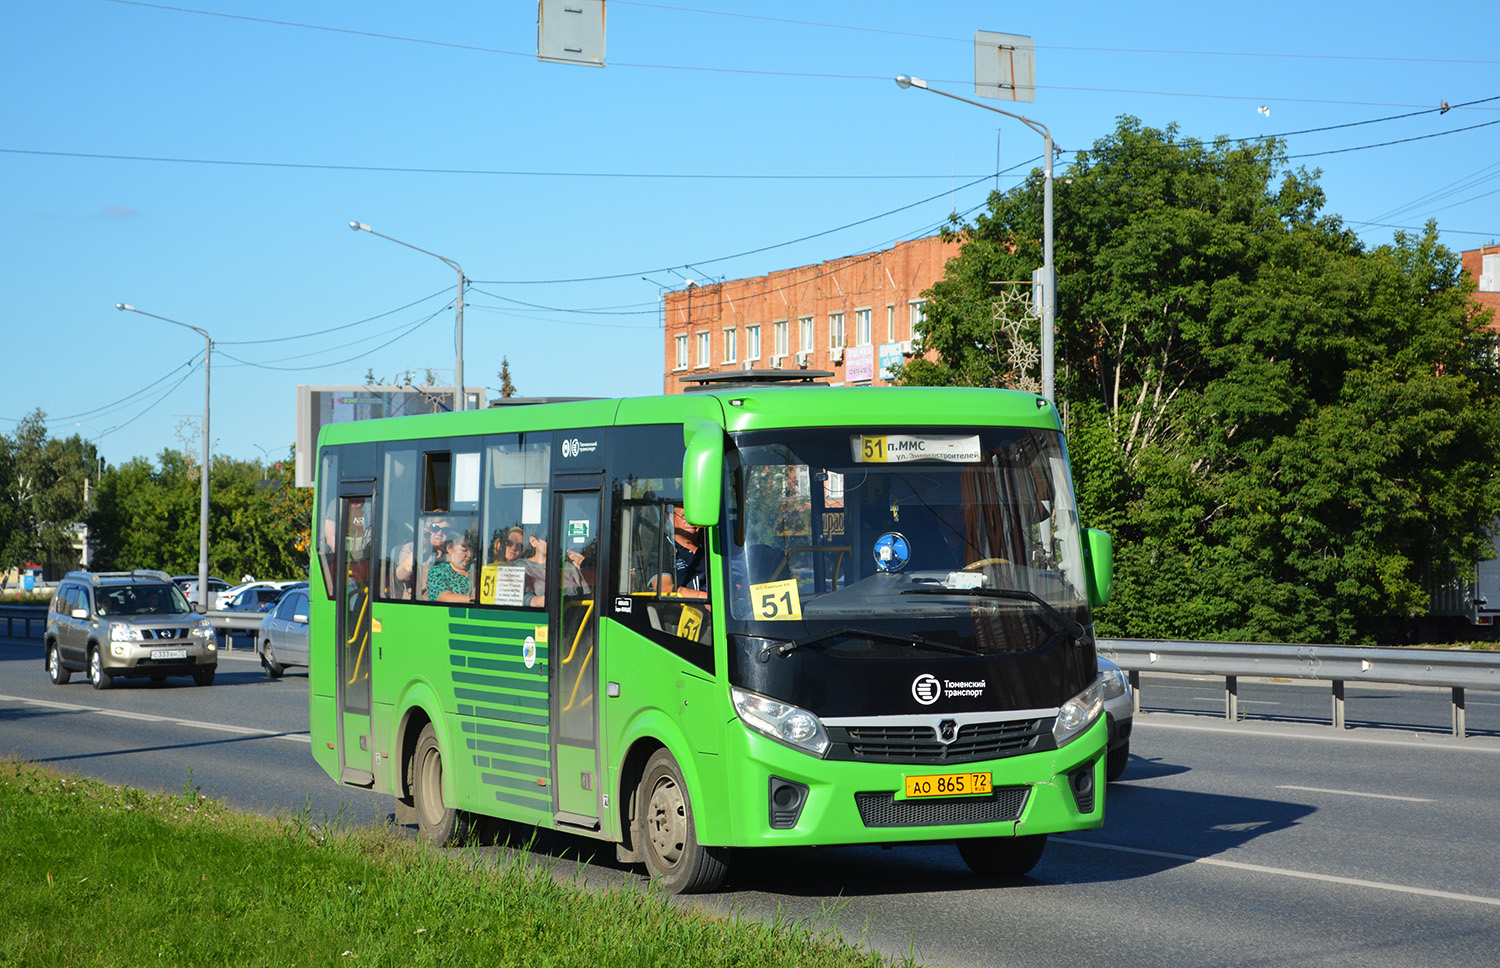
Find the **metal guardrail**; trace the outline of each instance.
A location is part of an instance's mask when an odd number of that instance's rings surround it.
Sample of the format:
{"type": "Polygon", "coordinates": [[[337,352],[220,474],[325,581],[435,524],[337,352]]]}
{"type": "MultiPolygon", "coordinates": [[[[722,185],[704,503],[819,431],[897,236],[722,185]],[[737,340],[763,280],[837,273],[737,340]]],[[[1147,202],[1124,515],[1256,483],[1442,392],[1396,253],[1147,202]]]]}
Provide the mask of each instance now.
{"type": "Polygon", "coordinates": [[[22,622],[24,626],[24,636],[31,637],[31,623],[36,622],[40,627],[45,628],[49,606],[43,605],[0,605],[0,617],[5,620],[7,629],[6,636],[14,636],[14,623],[22,622]]]}
{"type": "Polygon", "coordinates": [[[1345,729],[1345,686],[1349,681],[1437,687],[1451,689],[1453,736],[1466,737],[1465,692],[1470,689],[1500,691],[1500,653],[1421,649],[1344,647],[1340,646],[1176,641],[1101,638],[1096,643],[1099,652],[1129,673],[1139,712],[1139,675],[1141,671],[1223,677],[1225,681],[1225,719],[1239,721],[1238,678],[1244,676],[1330,681],[1332,685],[1332,724],[1335,729],[1345,729]]]}

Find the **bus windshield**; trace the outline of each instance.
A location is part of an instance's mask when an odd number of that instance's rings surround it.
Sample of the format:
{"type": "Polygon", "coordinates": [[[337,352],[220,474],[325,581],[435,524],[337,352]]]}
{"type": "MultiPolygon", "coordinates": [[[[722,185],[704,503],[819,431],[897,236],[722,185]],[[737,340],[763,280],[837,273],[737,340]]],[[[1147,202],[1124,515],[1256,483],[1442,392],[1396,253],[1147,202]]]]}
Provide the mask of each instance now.
{"type": "Polygon", "coordinates": [[[990,655],[1031,651],[1088,634],[1088,594],[1076,509],[1062,436],[1055,432],[1022,428],[899,428],[859,427],[740,433],[729,456],[726,588],[731,589],[728,631],[839,653],[887,657],[923,649],[990,655]]]}

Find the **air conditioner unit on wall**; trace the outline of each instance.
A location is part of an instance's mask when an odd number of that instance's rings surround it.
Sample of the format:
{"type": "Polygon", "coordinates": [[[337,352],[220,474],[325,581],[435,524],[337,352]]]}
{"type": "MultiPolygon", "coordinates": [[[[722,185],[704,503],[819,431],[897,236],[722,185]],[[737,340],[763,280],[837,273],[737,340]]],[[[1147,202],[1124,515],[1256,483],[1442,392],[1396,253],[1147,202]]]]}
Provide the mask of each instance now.
{"type": "Polygon", "coordinates": [[[770,367],[773,369],[778,369],[783,368],[783,363],[784,357],[774,356],[770,360],[770,367]]]}
{"type": "Polygon", "coordinates": [[[747,359],[743,363],[743,369],[748,370],[754,369],[753,361],[747,359]]]}
{"type": "Polygon", "coordinates": [[[809,351],[800,351],[796,353],[796,362],[799,368],[806,368],[808,364],[810,355],[809,351]]]}
{"type": "Polygon", "coordinates": [[[913,342],[912,340],[905,340],[900,342],[900,348],[903,355],[911,355],[914,353],[913,342]]]}
{"type": "Polygon", "coordinates": [[[830,358],[833,363],[841,363],[844,356],[844,349],[841,347],[836,347],[830,350],[830,358]]]}

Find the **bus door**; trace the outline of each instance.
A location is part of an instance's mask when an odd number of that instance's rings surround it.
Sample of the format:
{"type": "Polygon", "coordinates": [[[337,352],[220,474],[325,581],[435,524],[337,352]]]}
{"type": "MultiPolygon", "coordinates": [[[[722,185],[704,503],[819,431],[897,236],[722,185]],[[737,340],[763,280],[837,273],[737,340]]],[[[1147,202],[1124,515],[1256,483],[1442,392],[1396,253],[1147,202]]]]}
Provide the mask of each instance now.
{"type": "Polygon", "coordinates": [[[598,636],[599,612],[596,596],[604,574],[600,523],[602,474],[559,475],[554,481],[554,507],[550,548],[548,556],[549,583],[555,582],[560,593],[553,598],[558,611],[552,616],[550,710],[554,733],[555,818],[558,823],[598,830],[600,811],[596,685],[599,677],[598,636]]]}
{"type": "Polygon", "coordinates": [[[337,604],[337,663],[338,745],[341,783],[370,787],[374,782],[371,751],[372,645],[371,597],[375,555],[373,482],[342,482],[339,492],[338,529],[336,548],[335,597],[337,604]]]}

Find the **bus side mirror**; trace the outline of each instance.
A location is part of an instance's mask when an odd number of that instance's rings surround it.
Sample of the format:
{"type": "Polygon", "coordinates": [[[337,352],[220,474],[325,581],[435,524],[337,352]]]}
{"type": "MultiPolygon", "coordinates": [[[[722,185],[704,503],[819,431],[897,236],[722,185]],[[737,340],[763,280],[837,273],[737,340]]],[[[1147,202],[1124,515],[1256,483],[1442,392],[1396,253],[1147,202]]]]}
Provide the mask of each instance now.
{"type": "Polygon", "coordinates": [[[1089,602],[1092,608],[1098,608],[1108,603],[1112,594],[1113,572],[1113,561],[1112,540],[1107,533],[1096,529],[1085,529],[1089,602]]]}
{"type": "Polygon", "coordinates": [[[684,439],[686,450],[683,465],[683,507],[686,520],[694,526],[717,525],[720,514],[724,450],[724,430],[714,422],[700,418],[691,418],[684,422],[684,439]]]}

